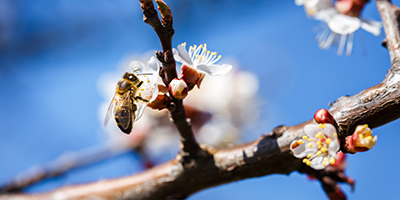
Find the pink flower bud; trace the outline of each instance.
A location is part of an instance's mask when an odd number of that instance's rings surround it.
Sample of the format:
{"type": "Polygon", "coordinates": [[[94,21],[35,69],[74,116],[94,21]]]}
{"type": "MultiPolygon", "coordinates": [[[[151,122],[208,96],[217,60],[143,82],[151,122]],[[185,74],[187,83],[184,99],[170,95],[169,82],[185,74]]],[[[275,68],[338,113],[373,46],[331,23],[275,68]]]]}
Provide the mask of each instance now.
{"type": "Polygon", "coordinates": [[[321,124],[319,123],[328,123],[334,125],[335,121],[332,115],[325,109],[319,109],[319,111],[318,109],[314,115],[314,119],[317,123],[321,124]]]}
{"type": "Polygon", "coordinates": [[[345,142],[345,149],[350,153],[362,152],[366,151],[370,149],[375,145],[377,140],[377,136],[372,136],[372,132],[370,128],[369,129],[367,124],[363,125],[361,125],[357,126],[355,131],[353,135],[349,136],[346,137],[345,142]]]}
{"type": "Polygon", "coordinates": [[[335,7],[338,12],[348,16],[355,17],[359,17],[362,10],[364,6],[369,0],[339,0],[335,2],[335,7]]]}
{"type": "Polygon", "coordinates": [[[188,87],[185,81],[184,80],[175,78],[175,79],[172,80],[169,85],[169,89],[171,93],[176,99],[180,100],[186,97],[188,93],[188,87]]]}
{"type": "Polygon", "coordinates": [[[190,91],[197,83],[198,88],[200,85],[205,75],[193,68],[186,65],[183,65],[182,68],[182,72],[181,77],[186,83],[190,91]]]}
{"type": "Polygon", "coordinates": [[[163,85],[157,85],[158,87],[158,91],[159,91],[158,95],[155,100],[154,100],[150,103],[148,103],[148,106],[153,109],[157,109],[160,110],[166,108],[167,108],[168,104],[170,103],[170,99],[169,98],[166,94],[168,92],[168,88],[163,85]]]}

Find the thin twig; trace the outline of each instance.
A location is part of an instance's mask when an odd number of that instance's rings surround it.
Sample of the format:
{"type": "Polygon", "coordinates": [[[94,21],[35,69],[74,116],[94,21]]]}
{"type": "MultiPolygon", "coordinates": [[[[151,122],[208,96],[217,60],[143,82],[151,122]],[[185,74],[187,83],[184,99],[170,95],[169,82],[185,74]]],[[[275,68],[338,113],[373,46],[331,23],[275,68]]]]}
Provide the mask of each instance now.
{"type": "MultiPolygon", "coordinates": [[[[152,0],[140,0],[143,13],[144,22],[153,27],[159,38],[162,46],[163,52],[157,52],[157,57],[163,65],[163,67],[160,73],[166,86],[175,78],[177,78],[176,69],[176,63],[173,56],[172,49],[172,37],[174,33],[174,30],[172,26],[173,22],[171,12],[168,6],[161,0],[156,0],[162,17],[162,23],[160,20],[155,9],[152,0]]],[[[195,138],[191,127],[187,120],[185,109],[181,100],[177,100],[170,95],[173,103],[168,107],[171,114],[171,119],[177,128],[181,136],[182,150],[182,154],[184,159],[195,157],[199,157],[207,156],[206,152],[201,150],[195,138]]]]}
{"type": "MultiPolygon", "coordinates": [[[[11,199],[15,198],[28,199],[50,199],[58,197],[69,199],[91,199],[95,198],[114,199],[177,199],[184,198],[200,190],[233,181],[279,173],[288,174],[295,170],[307,173],[314,176],[322,176],[317,171],[307,167],[290,153],[289,146],[292,141],[298,139],[302,133],[305,125],[312,123],[312,119],[304,123],[291,127],[281,126],[275,129],[268,135],[251,142],[236,147],[219,150],[203,147],[213,156],[193,163],[189,165],[183,166],[178,155],[176,159],[152,169],[139,174],[127,177],[82,185],[65,187],[47,193],[31,195],[24,194],[2,195],[0,199],[11,199]]],[[[388,1],[377,1],[377,5],[384,24],[388,49],[392,62],[392,67],[382,82],[353,96],[345,96],[338,99],[333,105],[330,111],[338,123],[340,137],[344,137],[353,133],[356,126],[367,122],[370,127],[375,128],[399,118],[400,100],[400,93],[398,89],[400,85],[400,72],[398,62],[400,49],[399,43],[399,26],[396,13],[398,9],[388,1]]]]}

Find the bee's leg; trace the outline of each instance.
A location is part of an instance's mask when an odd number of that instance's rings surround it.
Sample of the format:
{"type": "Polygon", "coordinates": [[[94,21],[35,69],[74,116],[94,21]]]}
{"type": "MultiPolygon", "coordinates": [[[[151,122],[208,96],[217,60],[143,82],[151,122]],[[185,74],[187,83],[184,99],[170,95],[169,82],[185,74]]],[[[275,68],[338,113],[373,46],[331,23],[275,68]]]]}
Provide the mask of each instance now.
{"type": "Polygon", "coordinates": [[[143,81],[141,81],[137,84],[137,88],[139,88],[143,83],[143,81]]]}
{"type": "Polygon", "coordinates": [[[148,102],[150,102],[148,100],[143,98],[144,97],[138,96],[134,97],[135,100],[140,100],[147,103],[148,102]]]}

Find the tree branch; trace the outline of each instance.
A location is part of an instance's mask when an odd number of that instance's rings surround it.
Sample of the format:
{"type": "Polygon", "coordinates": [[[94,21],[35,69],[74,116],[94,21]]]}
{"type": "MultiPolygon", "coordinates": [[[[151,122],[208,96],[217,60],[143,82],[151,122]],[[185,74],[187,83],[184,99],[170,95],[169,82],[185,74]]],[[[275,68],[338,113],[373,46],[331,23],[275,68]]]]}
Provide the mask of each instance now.
{"type": "MultiPolygon", "coordinates": [[[[302,163],[300,159],[295,158],[290,151],[289,147],[292,141],[297,139],[304,134],[303,127],[313,122],[310,120],[301,124],[287,127],[283,126],[277,127],[267,135],[251,142],[234,147],[220,150],[216,150],[210,147],[202,146],[203,150],[213,156],[192,159],[188,162],[182,162],[182,154],[178,154],[174,160],[141,173],[127,177],[93,183],[65,187],[44,194],[15,194],[1,195],[0,199],[11,199],[17,197],[23,199],[51,199],[55,198],[80,199],[102,198],[107,199],[177,199],[184,198],[196,192],[206,188],[234,181],[277,173],[282,174],[288,174],[295,170],[315,176],[319,179],[323,178],[322,171],[314,170],[302,163]]],[[[398,8],[394,6],[388,1],[377,1],[377,5],[383,21],[386,34],[386,43],[392,62],[391,68],[382,82],[353,96],[344,96],[335,101],[330,110],[338,124],[339,137],[343,138],[352,134],[358,124],[368,123],[372,129],[400,118],[400,93],[398,89],[400,82],[399,58],[400,46],[399,24],[397,20],[398,8]]],[[[176,122],[179,129],[181,121],[176,122]]],[[[180,114],[182,110],[177,109],[180,114]]]]}
{"type": "MultiPolygon", "coordinates": [[[[164,84],[168,87],[169,83],[175,78],[177,78],[176,69],[176,63],[172,51],[172,37],[174,33],[172,16],[169,7],[161,0],[156,0],[162,19],[161,23],[159,19],[152,0],[140,0],[143,13],[144,22],[153,27],[159,38],[162,46],[163,52],[156,52],[157,57],[164,67],[160,71],[160,76],[162,77],[164,84]]],[[[170,96],[173,103],[168,108],[172,116],[171,118],[178,130],[181,136],[182,149],[181,153],[185,162],[195,157],[210,157],[207,153],[200,148],[195,138],[191,127],[188,122],[182,100],[177,100],[171,94],[170,96]]]]}

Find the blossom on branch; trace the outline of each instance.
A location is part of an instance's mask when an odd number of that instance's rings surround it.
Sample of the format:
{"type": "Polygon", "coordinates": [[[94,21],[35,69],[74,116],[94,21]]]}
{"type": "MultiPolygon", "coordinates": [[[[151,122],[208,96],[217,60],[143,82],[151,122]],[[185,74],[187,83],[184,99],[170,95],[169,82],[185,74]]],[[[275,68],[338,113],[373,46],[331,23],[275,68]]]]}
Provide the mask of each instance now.
{"type": "Polygon", "coordinates": [[[332,44],[338,45],[337,55],[342,55],[346,48],[346,55],[350,56],[352,51],[353,45],[354,33],[361,28],[370,33],[376,36],[380,35],[382,26],[381,23],[373,20],[360,19],[360,14],[364,6],[369,0],[339,0],[332,4],[332,0],[297,0],[294,2],[298,5],[303,5],[308,15],[317,20],[324,22],[325,24],[322,29],[318,34],[316,38],[321,49],[329,49],[332,44]]]}
{"type": "Polygon", "coordinates": [[[358,125],[353,135],[346,137],[346,142],[345,146],[346,150],[352,153],[368,151],[370,149],[375,145],[377,140],[377,136],[372,136],[372,132],[370,128],[369,128],[367,124],[363,125],[358,125]]]}
{"type": "Polygon", "coordinates": [[[217,76],[222,75],[228,73],[232,69],[232,65],[226,64],[218,65],[214,64],[222,57],[221,55],[217,56],[217,52],[212,52],[208,50],[206,44],[198,46],[194,45],[189,47],[189,51],[186,50],[186,43],[182,43],[172,50],[176,61],[182,63],[182,78],[188,85],[191,90],[196,83],[199,87],[204,77],[204,74],[208,74],[212,76],[217,76]]]}
{"type": "Polygon", "coordinates": [[[338,137],[335,127],[331,124],[325,123],[319,124],[309,124],[304,127],[304,131],[307,135],[303,135],[301,139],[293,141],[290,146],[290,148],[296,158],[304,158],[303,162],[309,166],[317,170],[323,169],[330,164],[335,164],[337,157],[337,153],[340,148],[338,137]]]}

